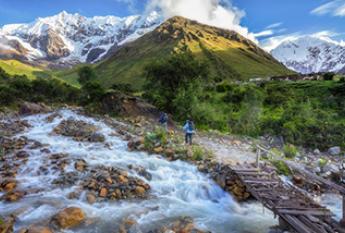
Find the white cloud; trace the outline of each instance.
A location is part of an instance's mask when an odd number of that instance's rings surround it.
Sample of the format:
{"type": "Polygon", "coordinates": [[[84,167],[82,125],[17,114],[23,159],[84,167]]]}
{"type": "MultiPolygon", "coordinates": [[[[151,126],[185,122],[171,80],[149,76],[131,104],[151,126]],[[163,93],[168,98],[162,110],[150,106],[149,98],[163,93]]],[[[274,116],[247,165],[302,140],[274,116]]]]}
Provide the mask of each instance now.
{"type": "Polygon", "coordinates": [[[134,12],[135,12],[137,11],[136,7],[137,1],[135,0],[114,0],[121,3],[127,4],[129,11],[134,12]]]}
{"type": "Polygon", "coordinates": [[[166,19],[175,16],[180,16],[195,20],[202,23],[226,29],[233,30],[250,39],[257,43],[257,41],[254,34],[249,32],[248,28],[241,26],[240,23],[241,19],[245,16],[245,12],[240,10],[232,5],[228,1],[214,0],[149,0],[147,7],[148,12],[154,9],[160,9],[166,19]]]}
{"type": "Polygon", "coordinates": [[[265,37],[270,36],[274,34],[274,31],[272,30],[266,30],[256,33],[252,34],[257,38],[262,37],[265,37]]]}
{"type": "Polygon", "coordinates": [[[277,22],[279,23],[275,23],[270,25],[265,28],[268,29],[272,29],[277,28],[281,26],[282,26],[283,23],[281,22],[277,22]]]}
{"type": "Polygon", "coordinates": [[[343,17],[345,16],[345,0],[333,0],[320,6],[312,10],[311,13],[317,15],[324,15],[329,14],[334,16],[343,17]]]}

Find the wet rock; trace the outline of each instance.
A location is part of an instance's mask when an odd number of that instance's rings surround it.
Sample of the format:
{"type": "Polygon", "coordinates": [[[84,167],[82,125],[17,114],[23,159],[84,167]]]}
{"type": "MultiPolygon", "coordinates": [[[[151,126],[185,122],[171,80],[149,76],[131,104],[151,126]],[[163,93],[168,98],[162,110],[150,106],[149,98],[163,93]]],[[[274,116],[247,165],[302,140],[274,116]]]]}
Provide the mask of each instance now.
{"type": "Polygon", "coordinates": [[[155,148],[154,147],[153,152],[156,154],[162,154],[164,150],[164,148],[160,146],[155,148]]]}
{"type": "Polygon", "coordinates": [[[50,228],[41,226],[30,226],[29,228],[23,229],[20,230],[19,233],[53,233],[53,232],[50,228]]]}
{"type": "Polygon", "coordinates": [[[23,151],[20,151],[16,153],[16,157],[22,159],[28,158],[29,156],[28,152],[21,150],[23,151]]]}
{"type": "Polygon", "coordinates": [[[21,104],[19,112],[20,115],[30,115],[44,113],[50,112],[52,109],[44,104],[42,103],[37,104],[35,103],[33,103],[25,102],[21,104]]]}
{"type": "Polygon", "coordinates": [[[99,133],[92,133],[89,138],[89,141],[92,142],[101,142],[101,143],[105,141],[105,139],[104,135],[103,135],[99,133]]]}
{"type": "Polygon", "coordinates": [[[202,231],[196,227],[191,218],[187,217],[183,218],[181,218],[181,219],[171,223],[164,226],[159,229],[154,230],[153,232],[164,233],[207,233],[204,231],[202,231]]]}
{"type": "Polygon", "coordinates": [[[333,147],[328,150],[328,153],[331,155],[335,156],[340,154],[341,152],[341,148],[337,146],[335,147],[333,147]]]}
{"type": "Polygon", "coordinates": [[[314,155],[320,155],[321,153],[319,149],[315,149],[313,152],[314,155]]]}
{"type": "Polygon", "coordinates": [[[3,183],[2,181],[1,188],[2,189],[6,192],[11,192],[15,189],[17,185],[16,181],[12,180],[5,180],[3,183]]]}
{"type": "Polygon", "coordinates": [[[0,132],[2,132],[2,135],[7,136],[13,136],[17,134],[22,132],[28,128],[31,127],[29,123],[27,121],[17,120],[12,120],[14,121],[10,121],[0,122],[0,132]]]}
{"type": "Polygon", "coordinates": [[[82,209],[75,207],[69,207],[61,211],[52,218],[52,222],[56,224],[59,227],[63,229],[72,228],[77,226],[81,224],[85,219],[85,215],[82,209]]]}
{"type": "Polygon", "coordinates": [[[26,192],[20,191],[12,191],[7,193],[2,196],[2,199],[7,202],[15,202],[19,200],[24,197],[25,193],[26,192]]]}
{"type": "Polygon", "coordinates": [[[14,217],[10,217],[6,219],[3,219],[0,215],[0,232],[3,233],[13,233],[14,223],[15,223],[15,219],[14,217]]]}
{"type": "Polygon", "coordinates": [[[128,143],[127,145],[130,151],[131,150],[138,150],[138,146],[139,147],[144,144],[145,140],[144,137],[138,137],[131,139],[128,143]]]}
{"type": "Polygon", "coordinates": [[[114,167],[100,166],[87,171],[87,177],[81,182],[81,186],[92,193],[97,193],[101,200],[117,200],[131,198],[142,198],[146,196],[147,192],[151,187],[143,181],[137,178],[128,176],[127,172],[114,167]],[[136,189],[137,186],[140,186],[144,189],[136,189]]]}
{"type": "Polygon", "coordinates": [[[301,187],[304,185],[305,181],[304,181],[303,177],[295,175],[294,177],[293,175],[293,183],[298,186],[301,187]]]}
{"type": "Polygon", "coordinates": [[[88,202],[88,203],[92,205],[93,204],[97,201],[97,199],[95,195],[91,193],[88,193],[86,197],[88,202]]]}
{"type": "Polygon", "coordinates": [[[69,137],[73,137],[75,140],[80,141],[103,142],[105,140],[104,136],[96,132],[98,131],[97,127],[91,124],[82,121],[78,121],[73,119],[69,119],[67,120],[63,120],[58,126],[53,129],[54,133],[65,136],[69,137]]]}
{"type": "Polygon", "coordinates": [[[108,193],[108,190],[105,188],[101,188],[100,193],[99,191],[99,196],[103,198],[107,197],[108,193]]]}
{"type": "Polygon", "coordinates": [[[56,113],[53,113],[47,117],[45,118],[47,119],[45,119],[47,123],[51,123],[52,122],[57,118],[59,118],[57,117],[61,118],[61,115],[60,114],[55,112],[56,113]]]}
{"type": "Polygon", "coordinates": [[[75,162],[75,168],[77,171],[82,172],[87,168],[87,164],[85,160],[77,160],[79,161],[75,162]]]}

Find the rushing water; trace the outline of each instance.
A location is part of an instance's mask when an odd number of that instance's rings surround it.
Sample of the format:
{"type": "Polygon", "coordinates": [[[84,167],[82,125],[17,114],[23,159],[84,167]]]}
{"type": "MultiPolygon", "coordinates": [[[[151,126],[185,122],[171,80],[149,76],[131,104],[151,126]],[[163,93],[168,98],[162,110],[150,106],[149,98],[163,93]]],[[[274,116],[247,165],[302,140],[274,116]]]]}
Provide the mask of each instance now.
{"type": "MultiPolygon", "coordinates": [[[[269,227],[277,224],[271,213],[256,203],[240,205],[228,194],[205,175],[199,172],[196,167],[185,162],[180,161],[170,162],[158,156],[151,155],[141,152],[128,152],[127,143],[118,137],[112,135],[113,129],[101,122],[78,114],[69,110],[60,110],[61,118],[56,118],[51,124],[45,121],[46,115],[36,115],[25,118],[33,126],[21,135],[48,145],[51,153],[67,153],[71,159],[84,159],[90,165],[100,165],[113,166],[126,169],[128,165],[138,165],[144,167],[152,176],[152,180],[145,180],[151,187],[150,193],[151,197],[145,200],[133,200],[104,202],[91,205],[85,201],[85,194],[81,196],[79,200],[71,200],[66,197],[75,187],[63,189],[50,184],[59,175],[52,171],[42,174],[37,170],[47,160],[46,155],[37,150],[29,150],[30,156],[28,162],[21,166],[17,179],[21,188],[28,189],[36,188],[45,190],[35,194],[29,195],[17,203],[0,203],[0,213],[6,214],[16,212],[20,213],[18,217],[17,228],[35,223],[41,223],[48,220],[60,209],[70,206],[81,207],[87,215],[89,225],[64,232],[98,232],[103,233],[114,232],[116,225],[124,218],[129,217],[136,220],[144,232],[159,223],[168,222],[183,215],[191,217],[199,228],[217,233],[265,233],[269,231],[269,227]],[[91,123],[99,127],[101,132],[106,136],[106,144],[100,143],[76,142],[70,138],[51,134],[53,128],[59,124],[62,119],[71,118],[91,123]]],[[[74,171],[73,163],[64,169],[74,171]]],[[[129,175],[138,176],[133,172],[129,171],[129,175]]]]}

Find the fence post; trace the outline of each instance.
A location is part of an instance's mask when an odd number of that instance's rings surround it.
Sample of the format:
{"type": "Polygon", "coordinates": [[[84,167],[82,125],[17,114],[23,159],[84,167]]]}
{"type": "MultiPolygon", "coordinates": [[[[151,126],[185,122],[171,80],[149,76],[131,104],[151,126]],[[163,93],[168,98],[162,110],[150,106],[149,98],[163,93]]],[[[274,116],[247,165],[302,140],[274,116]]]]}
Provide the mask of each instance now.
{"type": "Polygon", "coordinates": [[[261,150],[257,145],[256,156],[256,167],[259,168],[260,168],[260,164],[261,154],[261,150]]]}

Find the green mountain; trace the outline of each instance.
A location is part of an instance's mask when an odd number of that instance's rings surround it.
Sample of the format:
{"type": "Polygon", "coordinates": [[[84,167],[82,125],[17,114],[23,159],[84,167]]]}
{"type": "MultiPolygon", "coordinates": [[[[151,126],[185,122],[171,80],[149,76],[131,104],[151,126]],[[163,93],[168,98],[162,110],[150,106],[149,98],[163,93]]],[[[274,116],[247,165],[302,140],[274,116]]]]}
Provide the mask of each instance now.
{"type": "Polygon", "coordinates": [[[254,43],[235,32],[206,25],[180,17],[175,17],[168,20],[153,31],[132,42],[125,45],[119,48],[107,59],[96,66],[97,72],[102,83],[106,86],[116,83],[127,83],[139,87],[144,83],[143,70],[146,65],[152,61],[164,58],[180,48],[188,48],[199,59],[206,60],[209,64],[212,76],[220,80],[228,79],[233,80],[247,80],[251,78],[263,77],[289,74],[293,73],[254,43]]]}

